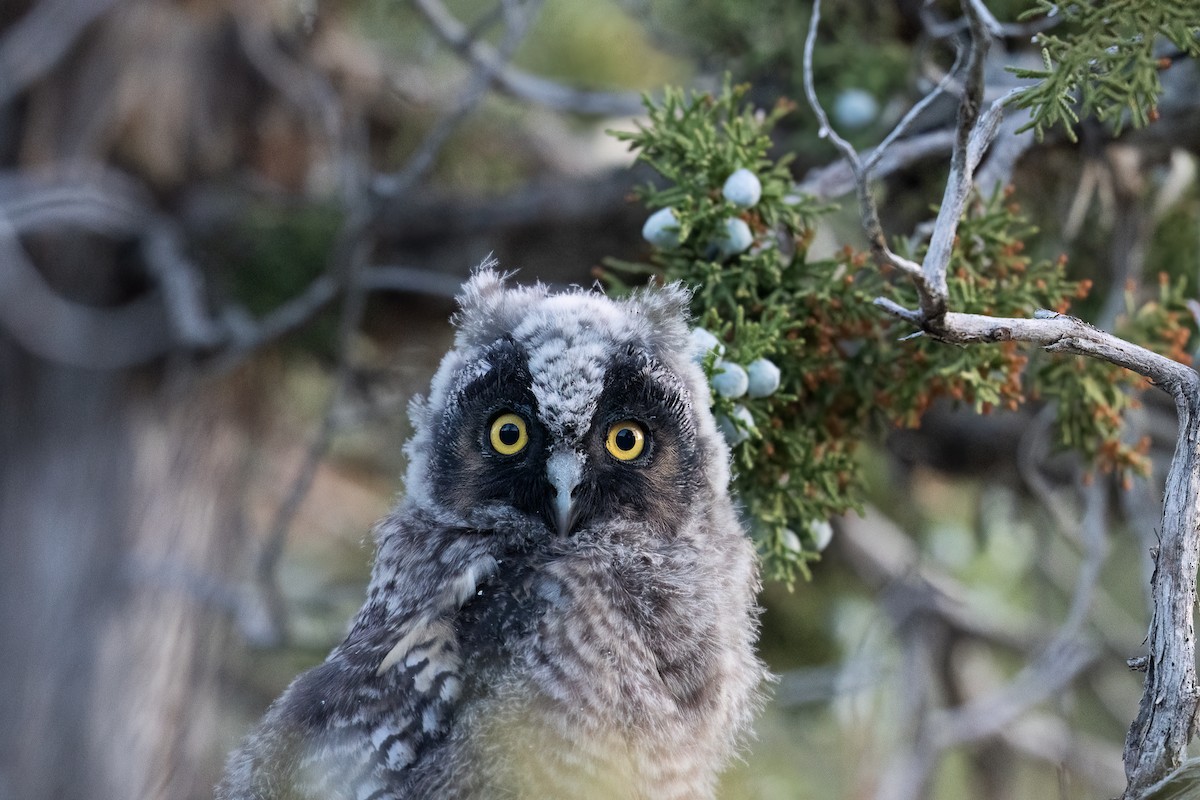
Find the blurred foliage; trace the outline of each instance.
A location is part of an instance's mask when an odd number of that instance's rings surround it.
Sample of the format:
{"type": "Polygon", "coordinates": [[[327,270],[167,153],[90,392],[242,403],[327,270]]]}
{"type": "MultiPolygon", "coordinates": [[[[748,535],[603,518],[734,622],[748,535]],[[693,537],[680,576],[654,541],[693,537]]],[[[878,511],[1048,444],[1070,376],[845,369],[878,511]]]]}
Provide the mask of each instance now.
{"type": "MultiPolygon", "coordinates": [[[[637,90],[691,78],[692,64],[655,46],[643,26],[612,0],[584,3],[573,0],[546,0],[512,60],[513,67],[585,90],[637,90]]],[[[591,131],[591,120],[531,111],[531,104],[493,92],[458,126],[437,158],[431,183],[446,190],[485,193],[506,191],[525,184],[528,177],[546,169],[545,127],[564,124],[564,130],[591,131]]],[[[379,42],[397,63],[422,62],[430,79],[422,91],[452,94],[460,91],[470,68],[459,55],[443,45],[417,11],[387,0],[367,0],[355,6],[354,23],[366,38],[379,42]]],[[[381,168],[399,170],[436,124],[441,103],[416,103],[405,109],[404,124],[390,130],[380,144],[381,168]]],[[[503,17],[495,3],[484,0],[463,0],[445,3],[452,14],[479,38],[497,45],[504,35],[503,17]]]]}
{"type": "Polygon", "coordinates": [[[1016,76],[1039,81],[1017,95],[1017,106],[1032,109],[1032,120],[1020,130],[1034,129],[1039,139],[1047,129],[1061,125],[1072,141],[1076,138],[1072,127],[1083,116],[1093,116],[1110,124],[1116,134],[1128,123],[1142,128],[1155,118],[1157,100],[1162,91],[1159,70],[1170,65],[1172,57],[1157,49],[1161,36],[1183,55],[1200,58],[1200,5],[1193,0],[1119,0],[1101,3],[1060,3],[1049,0],[1036,0],[1035,7],[1023,16],[1030,17],[1039,15],[1056,16],[1064,20],[1061,34],[1045,32],[1035,35],[1035,42],[1041,46],[1044,70],[1011,69],[1016,76]]]}
{"type": "MultiPolygon", "coordinates": [[[[810,4],[776,0],[748,3],[737,0],[659,0],[635,4],[645,9],[646,22],[671,49],[686,53],[709,73],[728,72],[735,80],[748,82],[756,96],[796,95],[802,83],[802,47],[810,16],[810,4]]],[[[843,131],[852,142],[863,145],[875,141],[888,122],[890,98],[908,95],[912,70],[912,51],[902,32],[903,22],[894,5],[865,3],[854,0],[827,0],[822,9],[822,45],[814,54],[815,81],[820,98],[832,107],[839,96],[852,91],[862,98],[869,97],[866,119],[843,131]],[[860,57],[869,51],[871,58],[860,57]]],[[[810,115],[789,116],[778,140],[802,161],[825,160],[826,152],[816,133],[816,122],[810,115]]],[[[954,53],[946,51],[947,66],[954,53]]]]}
{"type": "MultiPolygon", "coordinates": [[[[739,79],[768,78],[798,86],[802,81],[801,49],[796,44],[803,41],[810,20],[810,4],[776,0],[752,3],[735,0],[660,0],[652,5],[654,19],[669,30],[673,39],[685,41],[699,61],[720,65],[739,79]]],[[[831,0],[823,5],[823,22],[831,37],[814,56],[818,85],[824,89],[859,88],[881,94],[902,88],[912,63],[908,47],[898,36],[901,20],[893,5],[864,3],[853,0],[831,0]],[[860,53],[870,49],[872,59],[846,58],[851,53],[860,53]]]]}
{"type": "Polygon", "coordinates": [[[1193,180],[1190,187],[1177,201],[1164,210],[1149,241],[1145,267],[1152,274],[1165,273],[1173,280],[1184,282],[1183,296],[1194,298],[1200,295],[1200,227],[1195,223],[1200,217],[1200,184],[1193,180]]]}
{"type": "MultiPolygon", "coordinates": [[[[1131,446],[1121,440],[1121,415],[1136,402],[1128,390],[1141,380],[1102,362],[1037,354],[1034,364],[1015,342],[957,348],[923,337],[897,339],[909,332],[875,309],[871,301],[881,295],[912,308],[918,301],[911,283],[868,264],[867,255],[847,247],[830,260],[807,257],[817,216],[829,210],[793,193],[786,157],[772,160],[770,130],[792,107],[783,101],[767,113],[745,104],[747,88],[727,85],[717,96],[668,89],[660,103],[648,103],[649,121],[636,132],[614,134],[664,177],[667,185],[641,187],[639,195],[649,208],[670,209],[678,229],[666,241],[647,234],[656,244],[649,265],[609,259],[604,277],[615,291],[646,280],[679,281],[695,288],[692,311],[698,324],[718,337],[725,350],[708,354],[703,365],[712,379],[725,363],[745,365],[769,357],[783,371],[780,390],[760,398],[714,391],[714,411],[729,430],[735,457],[734,487],[748,509],[769,578],[789,580],[820,550],[820,525],[862,502],[864,481],[856,454],[860,444],[891,426],[918,426],[933,400],[946,397],[985,413],[999,407],[1016,410],[1032,389],[1059,401],[1058,443],[1079,450],[1098,468],[1123,474],[1148,471],[1144,441],[1131,446]],[[731,174],[744,167],[761,182],[761,198],[748,208],[731,201],[721,187],[731,174]],[[726,230],[731,220],[744,221],[754,240],[742,252],[729,253],[726,230]]],[[[967,313],[1027,317],[1040,308],[1066,313],[1072,300],[1086,295],[1091,283],[1066,278],[1066,259],[1032,259],[1024,253],[1024,241],[1036,232],[1007,192],[974,199],[961,223],[948,270],[951,308],[967,313]]],[[[1182,284],[1167,281],[1157,301],[1130,307],[1122,333],[1137,341],[1157,342],[1161,352],[1181,359],[1191,331],[1184,322],[1182,284]]],[[[908,255],[923,258],[923,244],[908,255]]]]}
{"type": "MultiPolygon", "coordinates": [[[[328,257],[342,218],[341,211],[331,206],[280,207],[269,203],[251,204],[233,229],[220,231],[202,244],[202,257],[206,262],[221,265],[220,275],[226,292],[252,315],[261,317],[298,295],[326,270],[328,257]]],[[[286,340],[289,345],[331,359],[336,355],[336,322],[330,314],[321,314],[286,340]]]]}
{"type": "Polygon", "coordinates": [[[596,89],[635,89],[684,79],[691,70],[687,64],[654,47],[645,29],[611,0],[582,3],[569,0],[551,0],[545,3],[529,38],[513,60],[516,65],[546,77],[569,81],[572,85],[596,89]],[[621,53],[621,58],[614,58],[613,53],[621,53]]]}

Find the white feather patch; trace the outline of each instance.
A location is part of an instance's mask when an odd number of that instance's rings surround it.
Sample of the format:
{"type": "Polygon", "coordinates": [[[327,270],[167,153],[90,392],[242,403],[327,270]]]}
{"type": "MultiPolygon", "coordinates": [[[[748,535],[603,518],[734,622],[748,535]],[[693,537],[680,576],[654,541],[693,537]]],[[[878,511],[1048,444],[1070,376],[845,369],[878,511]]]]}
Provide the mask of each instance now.
{"type": "Polygon", "coordinates": [[[447,588],[448,599],[455,609],[459,608],[470,598],[475,595],[479,582],[494,573],[498,565],[495,559],[489,555],[485,555],[470,564],[464,572],[451,582],[447,588]]]}
{"type": "Polygon", "coordinates": [[[427,618],[422,618],[409,629],[382,659],[377,669],[376,675],[379,676],[403,660],[416,643],[424,639],[431,621],[427,618]]]}
{"type": "Polygon", "coordinates": [[[428,684],[439,673],[456,668],[458,663],[451,647],[445,647],[453,641],[454,631],[446,619],[435,619],[435,615],[449,614],[461,607],[467,600],[475,595],[480,581],[494,573],[498,565],[492,556],[484,555],[470,564],[463,573],[451,581],[443,591],[436,608],[418,619],[387,653],[378,666],[376,674],[382,675],[401,661],[413,666],[426,656],[431,663],[421,671],[418,681],[428,684]],[[413,652],[417,645],[428,640],[434,641],[419,654],[413,652]]]}

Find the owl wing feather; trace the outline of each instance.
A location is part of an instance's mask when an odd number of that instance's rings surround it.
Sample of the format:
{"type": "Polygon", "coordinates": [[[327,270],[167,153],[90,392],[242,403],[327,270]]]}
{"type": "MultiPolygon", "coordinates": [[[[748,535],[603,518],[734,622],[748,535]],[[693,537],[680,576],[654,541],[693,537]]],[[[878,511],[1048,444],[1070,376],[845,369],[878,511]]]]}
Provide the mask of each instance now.
{"type": "MultiPolygon", "coordinates": [[[[405,559],[416,573],[403,594],[423,600],[418,608],[397,614],[394,591],[373,593],[359,613],[349,635],[324,662],[299,676],[270,708],[258,728],[230,758],[223,783],[217,788],[217,800],[360,800],[409,796],[398,792],[430,747],[444,738],[464,697],[463,640],[470,660],[468,694],[482,690],[480,679],[503,654],[516,588],[508,575],[499,587],[494,579],[498,562],[486,553],[463,561],[431,546],[426,559],[405,559]],[[429,559],[443,566],[461,566],[434,591],[421,592],[434,566],[429,559]],[[509,598],[493,606],[482,601],[499,593],[509,598]]],[[[394,563],[383,566],[389,571],[405,566],[394,563]]],[[[402,584],[408,576],[402,573],[392,579],[402,584]]]]}

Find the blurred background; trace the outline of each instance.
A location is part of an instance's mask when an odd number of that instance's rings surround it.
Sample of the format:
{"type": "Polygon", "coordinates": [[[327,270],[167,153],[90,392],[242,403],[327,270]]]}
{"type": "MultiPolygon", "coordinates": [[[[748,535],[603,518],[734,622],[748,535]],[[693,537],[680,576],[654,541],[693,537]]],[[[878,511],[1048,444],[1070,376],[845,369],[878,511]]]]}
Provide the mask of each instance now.
{"type": "MultiPolygon", "coordinates": [[[[802,96],[800,60],[809,4],[779,0],[5,0],[0,6],[0,800],[209,797],[227,753],[293,676],[326,656],[360,603],[372,556],[370,529],[401,491],[406,401],[423,389],[452,336],[447,320],[459,282],[490,253],[523,281],[592,283],[604,258],[647,258],[633,186],[653,179],[607,131],[632,128],[642,111],[639,95],[672,84],[712,90],[728,71],[763,106],[802,96]]],[[[764,586],[763,654],[779,677],[746,757],[724,779],[727,798],[1110,797],[1122,791],[1121,742],[1136,710],[1142,677],[1125,663],[1140,653],[1149,617],[1145,595],[1164,472],[1175,438],[1173,408],[1150,393],[1129,423],[1131,441],[1150,436],[1153,477],[1121,485],[1052,450],[1045,408],[985,416],[935,405],[916,430],[883,431],[861,451],[872,481],[866,513],[840,519],[811,581],[764,586]]],[[[1069,254],[1074,275],[1097,286],[1081,313],[1106,326],[1161,272],[1186,280],[1192,298],[1200,268],[1196,155],[1200,150],[1200,74],[1186,59],[1166,67],[1158,121],[1120,136],[1086,122],[1077,141],[1009,132],[995,172],[1041,227],[1027,248],[1043,255],[1069,254]]],[[[817,90],[845,135],[869,147],[942,76],[957,4],[834,0],[826,7],[814,65],[817,90]]],[[[881,165],[884,227],[905,235],[927,219],[946,179],[953,98],[926,113],[899,157],[881,165]]],[[[802,188],[844,206],[817,230],[814,249],[862,246],[849,186],[806,108],[785,118],[777,140],[802,188]]],[[[1039,63],[1026,27],[1010,24],[995,63],[1039,63]]],[[[989,2],[1000,20],[1015,21],[1026,3],[989,2]]]]}

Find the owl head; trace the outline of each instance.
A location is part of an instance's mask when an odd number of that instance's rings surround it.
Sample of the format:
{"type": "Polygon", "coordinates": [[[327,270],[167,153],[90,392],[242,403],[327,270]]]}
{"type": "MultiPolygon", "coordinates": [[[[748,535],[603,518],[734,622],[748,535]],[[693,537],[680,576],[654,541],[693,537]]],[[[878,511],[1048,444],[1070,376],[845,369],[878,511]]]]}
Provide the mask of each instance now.
{"type": "Polygon", "coordinates": [[[667,533],[694,514],[696,497],[724,496],[728,479],[728,451],[713,422],[707,381],[692,357],[687,321],[688,291],[677,285],[645,290],[617,300],[581,288],[553,294],[546,286],[514,287],[487,263],[466,284],[461,295],[455,343],[434,376],[428,398],[414,400],[410,413],[415,432],[408,446],[407,501],[447,522],[479,529],[515,526],[551,537],[579,536],[622,528],[624,522],[657,532],[667,533]]]}

